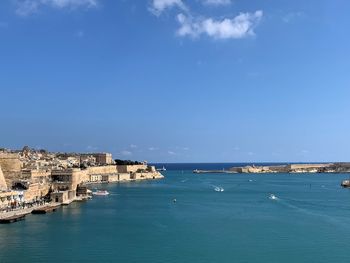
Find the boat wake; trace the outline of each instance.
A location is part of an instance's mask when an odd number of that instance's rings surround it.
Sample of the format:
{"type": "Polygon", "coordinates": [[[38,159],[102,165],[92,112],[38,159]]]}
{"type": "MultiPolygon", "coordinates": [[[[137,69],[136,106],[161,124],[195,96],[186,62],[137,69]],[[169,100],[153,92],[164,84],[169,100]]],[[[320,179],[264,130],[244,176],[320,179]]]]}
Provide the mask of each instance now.
{"type": "Polygon", "coordinates": [[[310,209],[304,208],[298,205],[292,204],[295,202],[301,202],[300,200],[290,199],[284,199],[284,200],[280,202],[280,204],[299,213],[300,213],[327,221],[327,222],[336,226],[337,227],[341,226],[344,229],[350,229],[349,225],[346,222],[345,224],[343,218],[335,217],[328,214],[325,213],[327,212],[322,213],[319,211],[314,211],[310,209]]]}
{"type": "Polygon", "coordinates": [[[224,188],[217,186],[215,186],[214,189],[214,191],[219,192],[224,192],[224,188]]]}

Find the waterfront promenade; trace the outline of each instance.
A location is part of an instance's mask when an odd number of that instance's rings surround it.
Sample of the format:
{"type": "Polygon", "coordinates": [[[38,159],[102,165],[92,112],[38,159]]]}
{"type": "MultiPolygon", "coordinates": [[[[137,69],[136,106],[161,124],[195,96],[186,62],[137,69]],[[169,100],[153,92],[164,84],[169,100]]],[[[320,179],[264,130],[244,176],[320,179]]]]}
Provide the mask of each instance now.
{"type": "Polygon", "coordinates": [[[31,207],[21,208],[17,208],[10,211],[4,211],[0,212],[0,219],[5,219],[14,216],[24,215],[29,214],[35,209],[39,209],[48,206],[54,206],[58,204],[52,203],[43,203],[45,204],[35,205],[31,207]]]}

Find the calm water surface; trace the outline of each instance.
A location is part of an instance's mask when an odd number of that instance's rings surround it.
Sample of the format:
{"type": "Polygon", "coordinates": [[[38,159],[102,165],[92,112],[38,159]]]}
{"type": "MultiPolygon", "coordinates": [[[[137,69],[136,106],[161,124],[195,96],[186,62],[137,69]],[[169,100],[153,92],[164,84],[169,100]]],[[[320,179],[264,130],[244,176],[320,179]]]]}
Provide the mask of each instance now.
{"type": "Polygon", "coordinates": [[[112,195],[105,197],[96,197],[92,200],[84,203],[76,203],[47,215],[28,215],[24,221],[8,225],[0,225],[0,262],[75,262],[79,261],[94,262],[333,262],[350,262],[349,246],[350,242],[350,191],[339,187],[340,181],[349,177],[345,174],[295,174],[263,174],[210,174],[197,175],[188,170],[203,167],[173,166],[165,173],[166,179],[157,181],[101,185],[95,185],[99,189],[107,189],[112,195]],[[222,187],[225,192],[216,192],[214,187],[222,187]],[[268,199],[271,193],[277,196],[277,200],[268,199]]]}

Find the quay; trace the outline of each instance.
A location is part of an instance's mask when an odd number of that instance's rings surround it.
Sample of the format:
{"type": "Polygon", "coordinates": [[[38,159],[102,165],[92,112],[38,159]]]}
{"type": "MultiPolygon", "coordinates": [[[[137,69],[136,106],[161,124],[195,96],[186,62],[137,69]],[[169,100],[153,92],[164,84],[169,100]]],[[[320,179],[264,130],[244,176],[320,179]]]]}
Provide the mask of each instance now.
{"type": "Polygon", "coordinates": [[[33,209],[31,213],[34,214],[45,214],[47,213],[56,211],[60,206],[61,205],[49,205],[35,209],[33,209]]]}
{"type": "Polygon", "coordinates": [[[3,218],[0,219],[0,224],[6,224],[15,222],[20,221],[25,219],[25,215],[27,214],[21,214],[17,215],[14,215],[9,217],[3,218]]]}
{"type": "Polygon", "coordinates": [[[19,221],[24,220],[25,216],[32,213],[32,211],[36,209],[40,209],[47,206],[48,205],[43,205],[41,206],[37,206],[20,209],[16,209],[11,211],[5,212],[0,212],[0,223],[4,223],[3,224],[7,223],[11,223],[19,221]]]}
{"type": "Polygon", "coordinates": [[[125,160],[113,159],[111,153],[71,153],[49,152],[43,149],[39,150],[26,146],[21,150],[15,150],[0,148],[0,218],[2,222],[10,223],[25,219],[24,218],[26,214],[44,214],[53,212],[61,205],[66,206],[76,201],[81,202],[92,198],[92,191],[88,189],[88,184],[115,183],[143,180],[151,180],[165,178],[154,166],[148,165],[146,161],[142,162],[125,160]]]}
{"type": "Polygon", "coordinates": [[[4,212],[0,213],[0,223],[2,224],[6,224],[15,222],[19,221],[24,220],[26,215],[31,213],[33,209],[34,208],[26,208],[24,209],[16,210],[8,212],[4,212]]]}

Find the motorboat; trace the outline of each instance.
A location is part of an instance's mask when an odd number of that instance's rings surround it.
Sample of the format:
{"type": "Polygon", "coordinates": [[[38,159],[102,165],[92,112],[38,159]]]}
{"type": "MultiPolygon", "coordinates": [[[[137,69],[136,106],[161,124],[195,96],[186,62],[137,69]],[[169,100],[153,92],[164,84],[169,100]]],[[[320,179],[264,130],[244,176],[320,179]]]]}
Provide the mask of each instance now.
{"type": "Polygon", "coordinates": [[[277,200],[278,199],[274,194],[270,194],[269,199],[273,200],[277,200]]]}
{"type": "Polygon", "coordinates": [[[109,195],[109,192],[105,190],[99,190],[92,193],[94,195],[100,196],[104,196],[109,195]]]}
{"type": "Polygon", "coordinates": [[[343,182],[342,180],[341,186],[345,188],[350,188],[350,180],[344,180],[343,182]]]}

